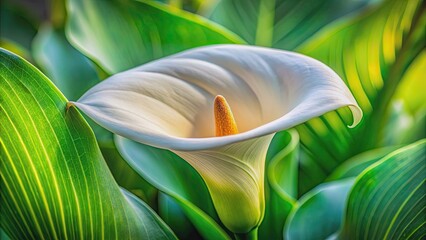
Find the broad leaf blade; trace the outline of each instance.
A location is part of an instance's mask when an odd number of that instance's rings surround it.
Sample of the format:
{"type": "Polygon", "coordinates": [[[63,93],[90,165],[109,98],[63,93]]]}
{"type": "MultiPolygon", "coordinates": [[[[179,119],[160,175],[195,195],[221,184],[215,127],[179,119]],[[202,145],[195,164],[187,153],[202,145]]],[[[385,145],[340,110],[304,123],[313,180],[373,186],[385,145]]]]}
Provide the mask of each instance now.
{"type": "Polygon", "coordinates": [[[55,29],[48,25],[44,25],[40,29],[34,40],[32,45],[33,49],[33,56],[38,65],[43,69],[46,74],[55,84],[66,97],[71,100],[76,100],[83,95],[83,93],[100,81],[95,70],[95,66],[83,55],[70,45],[65,37],[64,31],[60,29],[55,29]]]}
{"type": "MultiPolygon", "coordinates": [[[[40,29],[32,44],[33,48],[33,55],[36,62],[66,97],[73,100],[78,99],[88,89],[100,81],[94,64],[81,53],[76,50],[66,39],[64,29],[60,28],[56,29],[49,25],[43,25],[40,29]]],[[[95,134],[106,162],[114,177],[119,185],[134,193],[152,206],[155,206],[154,201],[155,190],[138,175],[128,165],[121,157],[115,148],[112,133],[99,126],[89,118],[86,118],[95,134]]]]}
{"type": "Polygon", "coordinates": [[[76,46],[101,65],[108,73],[116,73],[161,57],[166,56],[187,49],[204,45],[222,43],[239,43],[243,42],[238,37],[213,23],[198,16],[172,8],[168,8],[154,2],[124,1],[113,0],[109,1],[98,1],[68,0],[68,6],[69,19],[67,29],[67,35],[76,46]]]}
{"type": "Polygon", "coordinates": [[[131,239],[149,238],[156,239],[175,239],[173,234],[164,223],[139,200],[128,194],[123,195],[108,169],[101,155],[92,131],[76,109],[72,107],[66,110],[66,99],[53,85],[48,79],[26,61],[2,49],[0,56],[1,60],[0,71],[0,141],[2,162],[1,173],[1,216],[1,226],[12,239],[43,238],[54,239],[83,238],[103,238],[107,236],[116,239],[126,238],[131,239]]]}
{"type": "Polygon", "coordinates": [[[171,197],[165,193],[159,192],[158,195],[158,212],[161,217],[165,222],[166,224],[172,228],[177,236],[181,239],[199,239],[202,237],[198,233],[195,228],[186,215],[179,203],[171,197]]]}
{"type": "Polygon", "coordinates": [[[424,217],[426,213],[425,209],[426,203],[426,176],[426,140],[422,140],[396,151],[390,154],[379,162],[369,168],[357,179],[349,197],[343,229],[340,235],[340,239],[420,239],[425,236],[426,232],[424,217]]]}
{"type": "Polygon", "coordinates": [[[249,43],[252,44],[290,50],[294,49],[313,35],[317,31],[331,22],[347,14],[363,8],[369,3],[369,0],[363,0],[359,1],[355,0],[345,1],[328,0],[322,1],[278,0],[219,0],[209,18],[236,33],[249,43]]]}
{"type": "Polygon", "coordinates": [[[330,181],[342,179],[347,178],[356,177],[371,165],[379,161],[388,154],[392,152],[398,148],[397,146],[390,146],[388,147],[380,148],[367,151],[357,155],[349,159],[344,162],[334,171],[329,176],[325,181],[330,181]]]}
{"type": "Polygon", "coordinates": [[[425,31],[423,26],[426,19],[424,1],[400,1],[390,0],[378,5],[375,9],[369,10],[360,15],[335,24],[322,31],[297,50],[322,61],[338,73],[346,82],[364,113],[364,121],[356,129],[348,129],[347,124],[351,122],[346,111],[332,112],[309,122],[297,128],[301,136],[304,156],[301,161],[300,188],[302,193],[324,180],[341,162],[358,153],[381,146],[380,142],[383,137],[383,127],[388,120],[387,114],[390,101],[407,69],[424,47],[425,43],[421,33],[425,31]]]}
{"type": "Polygon", "coordinates": [[[332,235],[339,230],[343,218],[346,201],[350,190],[354,182],[354,178],[350,178],[333,182],[321,184],[302,197],[298,202],[298,206],[294,208],[287,220],[286,227],[284,234],[284,238],[289,240],[296,239],[310,240],[325,239],[332,235]]]}

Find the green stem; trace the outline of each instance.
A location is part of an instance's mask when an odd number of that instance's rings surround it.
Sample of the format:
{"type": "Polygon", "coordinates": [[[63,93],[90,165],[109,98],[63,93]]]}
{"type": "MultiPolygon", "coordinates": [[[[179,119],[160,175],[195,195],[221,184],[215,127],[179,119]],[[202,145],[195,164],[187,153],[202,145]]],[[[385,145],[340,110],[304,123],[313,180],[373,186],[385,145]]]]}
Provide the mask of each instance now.
{"type": "Polygon", "coordinates": [[[258,229],[257,227],[247,233],[235,233],[235,239],[238,240],[257,240],[258,238],[258,229]]]}

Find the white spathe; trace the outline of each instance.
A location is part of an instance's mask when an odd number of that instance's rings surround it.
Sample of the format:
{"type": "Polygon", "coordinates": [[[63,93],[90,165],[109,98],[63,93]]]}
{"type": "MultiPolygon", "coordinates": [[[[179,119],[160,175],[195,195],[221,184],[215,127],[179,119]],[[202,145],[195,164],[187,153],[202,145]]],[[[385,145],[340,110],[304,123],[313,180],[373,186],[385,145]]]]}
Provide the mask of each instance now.
{"type": "Polygon", "coordinates": [[[245,232],[259,224],[264,212],[263,187],[264,162],[267,148],[274,132],[287,129],[330,111],[346,106],[351,109],[353,116],[353,126],[359,123],[362,113],[351,93],[339,76],[328,67],[317,60],[296,53],[259,47],[238,45],[216,45],[189,50],[115,75],[103,81],[91,89],[74,104],[99,124],[113,132],[136,141],[157,147],[171,150],[186,160],[201,174],[209,189],[220,218],[229,229],[235,232],[245,232]],[[240,133],[222,137],[215,137],[213,104],[214,98],[218,95],[224,96],[232,109],[240,133]],[[255,148],[252,143],[257,138],[263,139],[255,148]],[[240,214],[245,211],[254,216],[251,220],[248,215],[240,214]],[[232,199],[239,202],[232,204],[232,199]],[[248,220],[235,219],[244,217],[248,220]],[[256,149],[256,155],[251,149],[256,149]]]}

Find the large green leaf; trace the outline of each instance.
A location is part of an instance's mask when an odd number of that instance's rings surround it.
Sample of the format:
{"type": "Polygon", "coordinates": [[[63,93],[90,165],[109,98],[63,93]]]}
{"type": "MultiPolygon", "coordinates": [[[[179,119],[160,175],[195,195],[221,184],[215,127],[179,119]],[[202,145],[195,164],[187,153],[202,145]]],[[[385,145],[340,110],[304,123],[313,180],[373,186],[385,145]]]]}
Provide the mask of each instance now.
{"type": "Polygon", "coordinates": [[[70,39],[78,48],[96,61],[110,73],[116,73],[158,58],[191,48],[204,45],[222,43],[239,43],[243,42],[238,37],[215,24],[198,16],[174,8],[170,8],[153,2],[142,2],[130,0],[106,0],[98,1],[68,0],[68,9],[69,19],[67,29],[67,34],[70,39]]]}
{"type": "Polygon", "coordinates": [[[356,177],[367,168],[371,165],[382,159],[383,157],[392,152],[398,148],[398,146],[390,146],[388,147],[380,148],[367,151],[359,154],[349,159],[344,162],[331,173],[325,181],[331,181],[336,180],[353,177],[356,177]]]}
{"type": "Polygon", "coordinates": [[[186,215],[179,203],[171,197],[165,193],[159,192],[158,197],[158,212],[160,216],[165,222],[169,226],[172,228],[179,239],[202,239],[198,232],[186,215]]]}
{"type": "Polygon", "coordinates": [[[38,33],[33,42],[33,56],[36,62],[43,70],[46,74],[66,97],[71,100],[77,100],[86,91],[100,81],[94,66],[88,59],[69,44],[65,37],[64,31],[60,29],[53,29],[50,25],[45,25],[40,28],[38,33]]]}
{"type": "MultiPolygon", "coordinates": [[[[68,99],[76,100],[88,89],[100,81],[95,65],[82,54],[72,47],[67,40],[63,28],[55,29],[49,25],[43,25],[40,29],[32,44],[33,48],[33,56],[36,62],[59,89],[68,99]]],[[[119,185],[136,194],[152,206],[156,205],[154,201],[155,193],[154,189],[133,170],[128,165],[121,157],[115,148],[113,141],[113,134],[101,127],[90,119],[86,118],[96,136],[99,145],[106,161],[114,177],[119,185]]]]}
{"type": "MultiPolygon", "coordinates": [[[[424,41],[426,18],[424,2],[419,0],[407,1],[389,0],[362,14],[335,24],[323,30],[297,50],[324,62],[332,68],[345,80],[364,112],[364,121],[354,129],[348,129],[347,125],[350,121],[346,110],[332,112],[298,127],[303,149],[303,155],[301,159],[300,186],[301,193],[305,192],[323,180],[343,161],[356,154],[372,148],[380,147],[384,134],[384,127],[388,119],[389,103],[407,69],[410,65],[423,50],[425,45],[424,41]]],[[[418,88],[411,91],[419,91],[418,88]]]]}
{"type": "Polygon", "coordinates": [[[325,239],[336,233],[339,229],[343,218],[346,201],[349,192],[354,182],[353,178],[346,179],[333,182],[321,184],[306,194],[298,202],[297,207],[293,210],[288,218],[285,231],[284,232],[284,238],[289,240],[298,239],[308,240],[325,239]]]}
{"type": "Polygon", "coordinates": [[[347,14],[365,7],[371,1],[367,0],[351,0],[347,1],[333,0],[314,1],[298,0],[219,0],[217,5],[209,16],[209,18],[236,33],[249,43],[252,44],[278,48],[283,49],[294,49],[309,38],[320,29],[329,23],[347,14]]]}
{"type": "Polygon", "coordinates": [[[425,221],[426,209],[426,140],[424,139],[391,153],[379,162],[370,167],[358,177],[354,186],[349,196],[344,224],[340,236],[341,239],[421,239],[425,237],[426,233],[425,221]]]}
{"type": "Polygon", "coordinates": [[[92,132],[88,125],[74,107],[66,108],[67,101],[48,79],[26,61],[2,49],[0,55],[0,113],[1,199],[1,228],[13,239],[77,239],[93,238],[97,239],[106,237],[116,239],[175,239],[174,234],[144,203],[130,193],[121,190],[115,182],[103,159],[92,132]]]}
{"type": "Polygon", "coordinates": [[[297,174],[298,170],[299,136],[295,130],[291,130],[289,131],[285,131],[275,134],[269,147],[266,158],[265,189],[265,194],[266,206],[264,219],[259,229],[259,235],[261,239],[282,239],[282,233],[286,219],[296,202],[297,194],[297,174]]]}
{"type": "Polygon", "coordinates": [[[156,148],[142,144],[136,142],[116,135],[116,144],[119,151],[129,164],[142,176],[156,188],[172,197],[179,205],[203,237],[207,239],[227,239],[229,238],[225,231],[217,223],[218,218],[215,212],[210,195],[206,186],[200,175],[185,161],[170,151],[156,148]]]}

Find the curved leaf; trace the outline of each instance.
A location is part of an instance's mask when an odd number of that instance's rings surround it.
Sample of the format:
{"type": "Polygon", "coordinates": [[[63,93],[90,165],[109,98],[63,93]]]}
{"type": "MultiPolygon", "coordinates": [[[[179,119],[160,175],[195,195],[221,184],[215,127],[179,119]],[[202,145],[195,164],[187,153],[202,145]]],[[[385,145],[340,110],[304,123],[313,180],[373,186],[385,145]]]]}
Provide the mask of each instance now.
{"type": "Polygon", "coordinates": [[[284,234],[284,238],[289,240],[296,239],[310,240],[325,239],[329,237],[339,230],[343,218],[346,201],[350,190],[354,182],[353,178],[321,184],[306,194],[298,201],[298,205],[291,213],[287,220],[286,227],[284,234]]]}
{"type": "Polygon", "coordinates": [[[359,176],[352,190],[349,197],[343,229],[340,235],[340,239],[420,239],[426,235],[426,231],[424,217],[426,213],[426,140],[424,139],[396,151],[390,154],[379,162],[370,167],[359,176]]]}
{"type": "Polygon", "coordinates": [[[382,148],[370,150],[357,155],[347,160],[338,167],[334,172],[330,174],[326,181],[331,181],[336,180],[358,176],[358,175],[371,165],[382,159],[383,157],[392,152],[398,148],[398,146],[391,146],[382,148]]]}
{"type": "Polygon", "coordinates": [[[320,29],[329,23],[347,14],[365,7],[371,1],[367,0],[351,0],[347,1],[331,0],[314,1],[286,0],[219,0],[209,18],[236,33],[249,43],[252,44],[284,49],[294,49],[309,38],[320,29]]]}
{"type": "Polygon", "coordinates": [[[159,149],[138,143],[128,139],[116,135],[115,139],[118,150],[135,171],[145,178],[150,183],[161,191],[174,198],[191,221],[203,237],[207,239],[230,239],[225,231],[221,229],[216,222],[217,218],[208,190],[204,182],[196,171],[185,161],[168,150],[159,149]]]}
{"type": "Polygon", "coordinates": [[[289,213],[296,203],[297,193],[297,174],[298,170],[299,136],[295,130],[281,131],[275,135],[269,147],[266,158],[265,193],[266,206],[264,219],[259,229],[259,237],[262,239],[282,239],[283,235],[282,235],[284,224],[289,213]]]}
{"type": "Polygon", "coordinates": [[[128,193],[122,193],[108,170],[97,145],[92,131],[76,109],[72,107],[66,110],[66,99],[53,85],[48,79],[26,61],[2,49],[0,55],[0,153],[2,157],[1,178],[1,214],[0,227],[13,239],[34,239],[103,238],[107,236],[114,239],[139,239],[143,238],[162,239],[176,239],[170,229],[150,210],[140,200],[128,193]]]}
{"type": "Polygon", "coordinates": [[[422,51],[426,43],[424,40],[426,15],[425,1],[418,0],[408,1],[389,0],[345,21],[333,24],[317,34],[297,50],[325,63],[338,73],[345,81],[365,114],[364,122],[354,129],[346,129],[346,124],[349,120],[347,111],[332,112],[297,128],[301,137],[304,156],[301,160],[300,189],[302,193],[324,180],[341,162],[358,153],[374,148],[381,147],[385,125],[388,120],[389,103],[407,69],[414,60],[422,51]]]}
{"type": "Polygon", "coordinates": [[[68,0],[67,4],[69,17],[67,28],[67,35],[75,45],[102,66],[110,73],[116,73],[158,58],[191,48],[204,45],[223,43],[243,43],[238,37],[219,26],[200,17],[174,8],[170,8],[151,1],[143,2],[129,0],[125,1],[111,0],[96,1],[68,0]]]}
{"type": "Polygon", "coordinates": [[[202,238],[198,233],[195,228],[186,215],[179,203],[171,197],[165,193],[159,192],[158,197],[158,212],[161,217],[165,222],[166,224],[172,228],[179,239],[200,239],[202,238]]]}
{"type": "Polygon", "coordinates": [[[46,74],[55,84],[66,97],[71,100],[76,100],[86,91],[100,81],[93,65],[88,59],[69,44],[65,37],[63,30],[54,30],[50,25],[45,25],[40,28],[33,42],[33,56],[38,65],[41,66],[46,74]]]}
{"type": "MultiPolygon", "coordinates": [[[[64,95],[69,99],[77,99],[88,89],[100,81],[93,63],[82,54],[72,47],[67,40],[63,29],[55,29],[49,25],[43,25],[40,29],[32,44],[33,48],[33,56],[38,65],[42,68],[64,95]]],[[[152,206],[154,206],[154,189],[140,177],[137,173],[133,171],[119,154],[115,148],[112,134],[98,125],[90,119],[86,118],[95,134],[106,162],[114,177],[119,185],[136,194],[152,206]]]]}

